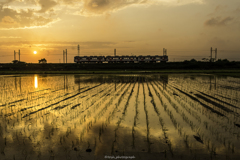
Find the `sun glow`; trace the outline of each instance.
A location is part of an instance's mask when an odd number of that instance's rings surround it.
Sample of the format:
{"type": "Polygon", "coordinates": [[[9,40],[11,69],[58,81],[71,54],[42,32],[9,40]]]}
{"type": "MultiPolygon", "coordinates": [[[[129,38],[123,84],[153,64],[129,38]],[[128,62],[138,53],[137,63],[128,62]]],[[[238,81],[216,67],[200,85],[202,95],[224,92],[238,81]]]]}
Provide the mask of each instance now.
{"type": "Polygon", "coordinates": [[[35,54],[37,54],[37,51],[32,52],[35,54]]]}
{"type": "Polygon", "coordinates": [[[37,75],[35,75],[34,80],[35,87],[37,90],[38,86],[38,79],[37,75]]]}

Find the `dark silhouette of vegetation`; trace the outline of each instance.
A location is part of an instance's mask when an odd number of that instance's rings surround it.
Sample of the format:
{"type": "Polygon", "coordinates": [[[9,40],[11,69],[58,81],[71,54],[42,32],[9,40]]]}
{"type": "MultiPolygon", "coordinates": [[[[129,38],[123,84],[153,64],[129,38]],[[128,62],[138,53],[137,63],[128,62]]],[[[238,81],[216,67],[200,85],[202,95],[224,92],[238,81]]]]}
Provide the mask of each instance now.
{"type": "Polygon", "coordinates": [[[106,63],[98,64],[97,63],[93,64],[86,64],[88,63],[83,64],[69,63],[65,64],[61,63],[43,63],[39,64],[35,63],[15,63],[17,64],[9,63],[4,63],[0,64],[1,66],[0,71],[82,71],[80,70],[89,71],[104,71],[125,70],[141,71],[148,70],[212,70],[233,69],[240,69],[240,62],[231,62],[226,59],[220,60],[222,59],[220,59],[215,62],[209,62],[197,61],[193,59],[189,61],[185,60],[184,62],[178,62],[156,63],[148,63],[144,64],[142,63],[116,63],[110,64],[106,63]]]}
{"type": "Polygon", "coordinates": [[[44,57],[43,59],[39,60],[39,63],[47,63],[47,61],[44,57]]]}
{"type": "Polygon", "coordinates": [[[15,64],[25,64],[27,62],[24,62],[20,61],[16,60],[11,61],[15,64]]]}

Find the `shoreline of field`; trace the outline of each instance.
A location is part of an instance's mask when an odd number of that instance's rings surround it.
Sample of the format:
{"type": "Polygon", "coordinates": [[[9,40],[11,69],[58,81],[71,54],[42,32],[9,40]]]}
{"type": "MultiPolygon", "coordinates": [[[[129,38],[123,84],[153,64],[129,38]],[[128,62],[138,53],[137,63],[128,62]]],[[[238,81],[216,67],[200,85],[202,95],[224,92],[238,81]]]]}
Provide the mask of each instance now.
{"type": "Polygon", "coordinates": [[[229,69],[227,70],[145,70],[141,71],[133,70],[119,70],[115,71],[113,70],[109,71],[97,70],[85,70],[75,71],[77,70],[71,71],[0,71],[0,75],[4,75],[21,74],[213,74],[221,76],[229,76],[240,77],[240,70],[233,69],[229,69]]]}

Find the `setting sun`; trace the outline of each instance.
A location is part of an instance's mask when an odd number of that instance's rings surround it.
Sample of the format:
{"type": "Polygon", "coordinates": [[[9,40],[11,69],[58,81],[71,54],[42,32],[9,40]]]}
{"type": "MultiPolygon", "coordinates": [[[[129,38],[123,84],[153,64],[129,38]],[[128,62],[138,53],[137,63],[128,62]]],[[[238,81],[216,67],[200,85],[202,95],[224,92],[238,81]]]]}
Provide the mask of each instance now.
{"type": "Polygon", "coordinates": [[[32,52],[35,54],[37,54],[37,51],[32,52]]]}

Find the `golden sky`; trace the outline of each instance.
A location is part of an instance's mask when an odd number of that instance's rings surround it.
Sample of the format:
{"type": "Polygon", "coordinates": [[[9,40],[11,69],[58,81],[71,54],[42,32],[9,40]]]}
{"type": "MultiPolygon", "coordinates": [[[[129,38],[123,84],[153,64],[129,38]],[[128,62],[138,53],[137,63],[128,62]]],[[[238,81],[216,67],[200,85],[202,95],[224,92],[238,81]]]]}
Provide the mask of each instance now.
{"type": "Polygon", "coordinates": [[[210,53],[210,47],[218,48],[218,58],[240,61],[240,4],[239,0],[0,0],[0,63],[8,63],[13,60],[14,50],[21,50],[21,61],[32,63],[37,63],[40,58],[46,58],[49,63],[55,63],[63,60],[62,54],[64,49],[68,49],[68,62],[73,62],[73,58],[77,53],[77,45],[81,45],[80,55],[114,55],[114,48],[117,48],[117,55],[162,55],[163,48],[167,48],[170,61],[176,61],[194,58],[198,60],[209,57],[210,53]],[[37,54],[32,53],[37,50],[37,54]]]}

